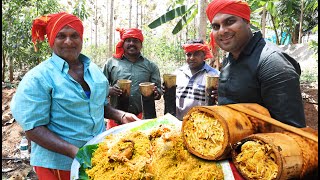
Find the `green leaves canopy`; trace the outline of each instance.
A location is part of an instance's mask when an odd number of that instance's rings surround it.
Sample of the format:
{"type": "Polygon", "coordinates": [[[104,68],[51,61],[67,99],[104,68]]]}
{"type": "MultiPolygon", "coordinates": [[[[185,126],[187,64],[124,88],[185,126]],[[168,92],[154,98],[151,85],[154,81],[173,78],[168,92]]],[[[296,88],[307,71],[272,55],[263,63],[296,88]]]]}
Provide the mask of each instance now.
{"type": "Polygon", "coordinates": [[[186,25],[192,21],[197,14],[198,13],[198,9],[196,8],[196,4],[192,4],[190,8],[188,8],[188,10],[186,5],[183,5],[174,9],[171,10],[162,15],[158,18],[152,22],[147,26],[152,29],[153,29],[176,18],[181,17],[181,18],[173,29],[172,34],[176,34],[182,30],[186,25]]]}

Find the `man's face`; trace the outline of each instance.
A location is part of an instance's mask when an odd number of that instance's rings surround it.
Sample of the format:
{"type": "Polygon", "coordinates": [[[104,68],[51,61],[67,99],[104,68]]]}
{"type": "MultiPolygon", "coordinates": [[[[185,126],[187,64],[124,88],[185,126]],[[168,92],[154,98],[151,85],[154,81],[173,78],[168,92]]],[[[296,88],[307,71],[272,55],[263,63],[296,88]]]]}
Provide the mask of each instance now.
{"type": "Polygon", "coordinates": [[[124,54],[127,56],[136,56],[140,54],[140,51],[142,47],[142,44],[140,40],[136,38],[126,38],[124,41],[123,47],[124,49],[124,54]]]}
{"type": "Polygon", "coordinates": [[[246,21],[240,17],[228,14],[225,14],[220,13],[216,14],[212,21],[211,26],[212,24],[212,31],[216,42],[220,48],[224,50],[233,54],[240,54],[241,51],[249,41],[251,37],[251,35],[250,24],[246,21]]]}
{"type": "Polygon", "coordinates": [[[188,64],[190,69],[193,70],[197,70],[201,68],[203,64],[205,56],[205,53],[202,51],[192,51],[194,52],[190,52],[186,53],[186,60],[188,64]]]}
{"type": "Polygon", "coordinates": [[[72,28],[68,26],[66,26],[60,30],[56,36],[54,43],[52,48],[55,54],[56,54],[63,59],[68,61],[72,61],[77,60],[79,56],[82,49],[82,40],[78,32],[72,28]]]}

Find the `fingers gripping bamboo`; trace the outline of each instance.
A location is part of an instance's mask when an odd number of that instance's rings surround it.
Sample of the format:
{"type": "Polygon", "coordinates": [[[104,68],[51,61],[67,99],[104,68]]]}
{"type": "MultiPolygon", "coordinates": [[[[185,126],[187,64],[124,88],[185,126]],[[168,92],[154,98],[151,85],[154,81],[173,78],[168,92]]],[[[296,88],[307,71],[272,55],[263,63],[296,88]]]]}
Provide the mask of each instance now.
{"type": "Polygon", "coordinates": [[[315,135],[304,131],[300,129],[283,123],[279,121],[261,114],[260,114],[245,107],[240,104],[229,104],[225,106],[227,106],[231,108],[244,113],[252,116],[262,120],[266,122],[284,129],[285,130],[292,132],[307,138],[316,142],[318,142],[318,136],[315,135]]]}

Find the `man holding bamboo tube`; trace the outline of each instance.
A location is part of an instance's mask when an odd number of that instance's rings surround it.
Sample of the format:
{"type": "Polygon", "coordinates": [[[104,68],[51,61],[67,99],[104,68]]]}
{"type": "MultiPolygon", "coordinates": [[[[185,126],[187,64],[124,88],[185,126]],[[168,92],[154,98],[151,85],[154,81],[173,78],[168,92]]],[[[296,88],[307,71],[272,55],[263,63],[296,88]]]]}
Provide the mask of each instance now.
{"type": "MultiPolygon", "coordinates": [[[[205,96],[206,88],[206,76],[209,75],[215,76],[219,76],[219,71],[215,69],[208,65],[205,60],[213,57],[207,44],[205,44],[203,40],[195,39],[189,41],[182,46],[186,55],[186,60],[187,64],[175,70],[173,74],[177,75],[176,99],[176,117],[182,121],[184,115],[188,112],[191,107],[202,105],[206,105],[206,94],[205,96]]],[[[163,87],[162,90],[165,92],[163,87]]]]}
{"type": "Polygon", "coordinates": [[[239,0],[213,0],[207,7],[206,13],[212,27],[211,38],[211,44],[216,44],[222,49],[229,52],[228,56],[224,59],[219,80],[218,95],[218,105],[241,103],[257,103],[267,108],[273,118],[290,125],[298,127],[304,127],[306,126],[299,81],[301,70],[298,62],[271,43],[264,40],[260,31],[256,32],[252,32],[250,28],[250,7],[245,1],[239,0]]]}
{"type": "MultiPolygon", "coordinates": [[[[107,60],[103,67],[103,72],[107,78],[111,86],[109,90],[110,103],[114,107],[118,107],[119,103],[118,97],[122,95],[122,91],[117,85],[117,81],[121,79],[131,80],[131,88],[128,103],[125,111],[132,113],[136,115],[140,118],[144,118],[142,113],[143,109],[141,99],[141,95],[139,89],[139,84],[145,82],[150,82],[155,84],[153,91],[154,100],[159,100],[161,97],[161,84],[160,73],[159,69],[155,63],[149,60],[141,54],[141,50],[143,46],[143,42],[144,38],[141,30],[136,28],[130,28],[126,29],[122,28],[115,29],[120,33],[120,40],[116,46],[116,51],[111,58],[107,60]]],[[[107,123],[107,129],[122,124],[121,122],[117,122],[111,119],[109,119],[107,123]]],[[[153,109],[149,110],[152,111],[153,109]]]]}

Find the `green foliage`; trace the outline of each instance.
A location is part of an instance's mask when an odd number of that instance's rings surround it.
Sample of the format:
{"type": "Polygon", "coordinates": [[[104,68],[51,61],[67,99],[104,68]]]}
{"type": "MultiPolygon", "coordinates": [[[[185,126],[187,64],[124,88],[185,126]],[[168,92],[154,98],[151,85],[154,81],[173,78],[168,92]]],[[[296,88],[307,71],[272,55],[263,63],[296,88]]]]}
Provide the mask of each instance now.
{"type": "Polygon", "coordinates": [[[307,83],[317,82],[318,80],[318,76],[317,71],[307,70],[305,71],[303,71],[300,78],[300,83],[304,83],[309,84],[307,83]]]}
{"type": "MultiPolygon", "coordinates": [[[[40,42],[37,44],[38,52],[35,52],[34,46],[31,40],[31,33],[32,21],[37,17],[47,14],[55,13],[63,11],[63,8],[60,4],[58,0],[23,0],[25,1],[17,0],[3,0],[2,4],[2,52],[4,59],[2,60],[7,62],[8,65],[1,70],[5,72],[10,68],[6,67],[11,65],[15,71],[28,70],[45,60],[51,55],[52,51],[47,42],[40,42]]],[[[84,19],[88,17],[88,13],[86,13],[85,6],[85,1],[78,0],[75,7],[74,13],[78,13],[80,18],[84,19]]]]}
{"type": "Polygon", "coordinates": [[[80,148],[76,156],[76,158],[80,165],[79,172],[79,179],[84,180],[88,180],[89,178],[85,171],[86,169],[91,168],[92,168],[91,160],[93,152],[98,148],[98,144],[94,144],[92,145],[87,145],[80,148]]]}
{"type": "MultiPolygon", "coordinates": [[[[15,0],[8,1],[3,1],[2,8],[3,15],[2,18],[2,38],[2,51],[5,55],[3,61],[7,61],[9,66],[13,66],[12,68],[17,71],[22,70],[19,68],[29,69],[48,57],[50,55],[51,51],[48,45],[41,43],[37,44],[40,51],[36,52],[35,53],[33,44],[31,41],[31,28],[33,19],[37,17],[41,13],[45,14],[50,12],[54,12],[59,10],[59,5],[56,1],[50,0],[45,1],[29,0],[25,1],[15,0]]],[[[7,67],[2,70],[6,72],[7,67]]]]}
{"type": "Polygon", "coordinates": [[[175,0],[169,7],[166,13],[165,13],[155,20],[148,25],[149,28],[153,29],[176,18],[181,17],[177,24],[175,26],[173,30],[172,29],[172,34],[176,34],[182,30],[185,27],[195,18],[198,13],[197,2],[194,3],[190,5],[190,6],[186,11],[187,6],[182,4],[186,2],[183,0],[175,0]],[[170,10],[170,8],[174,8],[176,4],[177,4],[181,5],[181,6],[174,9],[170,10]]]}
{"type": "Polygon", "coordinates": [[[84,48],[83,47],[82,53],[87,56],[95,63],[100,67],[102,67],[102,66],[109,57],[106,56],[107,54],[108,49],[106,45],[104,45],[98,46],[96,49],[95,45],[90,45],[84,48]]]}
{"type": "Polygon", "coordinates": [[[185,57],[182,49],[180,44],[175,44],[170,41],[165,37],[155,37],[151,35],[145,35],[145,40],[143,43],[143,48],[142,50],[144,55],[149,59],[157,64],[160,70],[161,74],[165,73],[169,73],[173,72],[176,68],[180,66],[184,63],[185,57]]]}
{"type": "Polygon", "coordinates": [[[89,16],[89,12],[90,11],[86,10],[86,0],[80,0],[76,1],[73,12],[71,13],[77,16],[82,20],[84,20],[88,18],[89,16]]]}
{"type": "Polygon", "coordinates": [[[181,18],[178,22],[176,26],[174,28],[172,32],[173,35],[174,33],[174,35],[181,31],[184,27],[185,27],[195,18],[198,13],[198,9],[194,7],[195,6],[197,5],[195,4],[193,4],[181,18]],[[192,13],[192,8],[193,10],[195,8],[195,9],[192,13]],[[191,14],[190,16],[188,15],[191,14]]]}
{"type": "Polygon", "coordinates": [[[153,29],[159,26],[176,18],[177,17],[184,15],[186,12],[186,6],[184,5],[181,6],[176,8],[169,11],[162,15],[158,18],[152,22],[147,26],[152,29],[153,29]]]}
{"type": "MultiPolygon", "coordinates": [[[[261,28],[260,24],[261,24],[260,20],[263,7],[265,7],[268,14],[272,16],[272,27],[265,27],[271,29],[278,32],[278,36],[281,36],[282,32],[284,32],[292,38],[292,42],[297,42],[298,35],[295,33],[299,31],[298,30],[300,21],[301,9],[304,6],[303,16],[302,31],[306,32],[315,27],[318,23],[318,4],[317,0],[303,0],[305,1],[297,0],[249,0],[248,2],[250,6],[253,15],[251,23],[260,28],[261,28]],[[302,2],[304,3],[302,7],[302,2]]],[[[282,37],[278,37],[279,39],[282,37]]],[[[277,43],[281,43],[280,41],[277,43]]]]}
{"type": "Polygon", "coordinates": [[[314,51],[315,56],[319,55],[318,54],[318,42],[313,40],[311,40],[308,44],[309,48],[314,51]]]}

